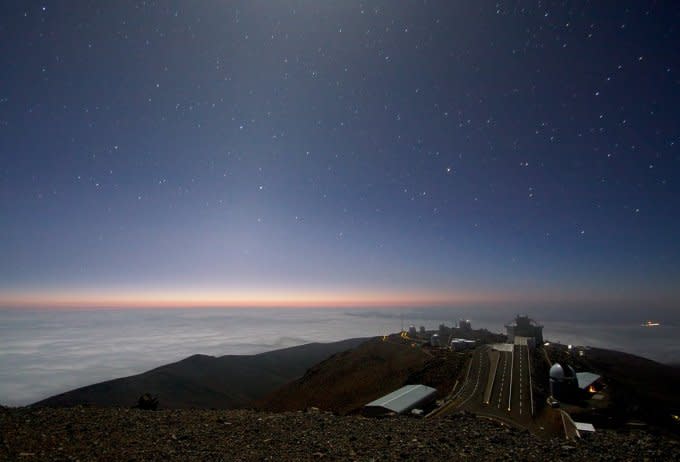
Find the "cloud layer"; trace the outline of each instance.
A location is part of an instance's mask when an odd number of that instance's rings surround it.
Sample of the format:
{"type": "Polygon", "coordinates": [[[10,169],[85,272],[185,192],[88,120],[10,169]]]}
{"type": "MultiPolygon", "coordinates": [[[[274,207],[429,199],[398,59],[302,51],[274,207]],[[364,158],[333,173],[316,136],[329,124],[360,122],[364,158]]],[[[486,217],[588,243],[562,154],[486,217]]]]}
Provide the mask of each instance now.
{"type": "MultiPolygon", "coordinates": [[[[400,330],[402,316],[406,325],[413,323],[435,329],[442,321],[450,325],[462,316],[459,311],[442,309],[420,310],[377,310],[365,311],[292,309],[203,309],[188,310],[57,311],[0,310],[0,403],[7,405],[25,405],[58,393],[97,382],[134,374],[199,353],[217,356],[229,354],[250,354],[317,341],[325,342],[354,337],[379,335],[400,330]]],[[[643,329],[631,322],[621,325],[586,322],[546,322],[546,338],[571,343],[614,348],[642,355],[662,361],[670,361],[680,356],[680,348],[677,343],[678,327],[664,326],[660,329],[643,329]]],[[[509,314],[497,312],[486,312],[473,317],[473,325],[501,332],[509,314]]]]}

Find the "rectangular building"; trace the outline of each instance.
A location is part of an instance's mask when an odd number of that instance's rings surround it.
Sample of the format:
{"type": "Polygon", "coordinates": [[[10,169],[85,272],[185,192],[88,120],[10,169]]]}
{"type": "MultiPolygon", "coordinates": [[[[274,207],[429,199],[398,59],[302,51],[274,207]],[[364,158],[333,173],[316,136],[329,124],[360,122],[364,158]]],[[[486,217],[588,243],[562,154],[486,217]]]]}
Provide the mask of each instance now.
{"type": "Polygon", "coordinates": [[[372,416],[383,415],[392,413],[403,414],[417,407],[427,405],[435,399],[437,390],[428,386],[417,384],[419,385],[407,385],[367,404],[364,408],[364,415],[374,415],[372,416]]]}

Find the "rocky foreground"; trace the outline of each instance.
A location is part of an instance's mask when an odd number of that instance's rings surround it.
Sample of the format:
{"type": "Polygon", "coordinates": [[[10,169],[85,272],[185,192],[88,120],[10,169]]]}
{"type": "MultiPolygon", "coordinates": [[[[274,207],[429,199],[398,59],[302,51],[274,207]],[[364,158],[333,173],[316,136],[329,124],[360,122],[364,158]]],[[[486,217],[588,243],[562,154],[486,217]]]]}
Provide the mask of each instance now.
{"type": "Polygon", "coordinates": [[[20,409],[0,409],[0,460],[158,461],[171,460],[245,461],[254,460],[296,461],[303,460],[419,460],[680,460],[680,442],[640,432],[628,433],[601,431],[582,441],[542,440],[526,432],[467,415],[457,415],[429,421],[403,417],[378,420],[352,416],[340,417],[320,412],[304,412],[273,414],[244,411],[175,410],[157,411],[82,408],[60,409],[20,409]]]}

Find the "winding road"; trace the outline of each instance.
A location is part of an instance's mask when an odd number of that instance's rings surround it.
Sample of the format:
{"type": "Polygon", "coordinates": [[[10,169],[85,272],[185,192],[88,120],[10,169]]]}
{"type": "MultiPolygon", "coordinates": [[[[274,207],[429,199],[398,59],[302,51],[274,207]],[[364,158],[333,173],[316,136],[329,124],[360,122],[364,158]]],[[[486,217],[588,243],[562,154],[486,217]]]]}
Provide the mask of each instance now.
{"type": "Polygon", "coordinates": [[[466,376],[462,384],[452,395],[450,400],[435,413],[439,415],[454,411],[466,410],[477,414],[494,418],[524,427],[533,422],[533,410],[530,369],[530,352],[526,344],[515,345],[503,344],[495,347],[481,346],[472,353],[466,376]]]}

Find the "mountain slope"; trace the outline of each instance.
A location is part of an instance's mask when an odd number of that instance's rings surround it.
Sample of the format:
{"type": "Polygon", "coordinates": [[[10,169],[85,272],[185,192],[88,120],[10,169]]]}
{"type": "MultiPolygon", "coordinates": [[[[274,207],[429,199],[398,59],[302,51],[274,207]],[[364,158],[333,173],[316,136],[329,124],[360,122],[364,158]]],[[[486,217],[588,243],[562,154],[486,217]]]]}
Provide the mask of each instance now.
{"type": "Polygon", "coordinates": [[[393,336],[389,341],[371,340],[353,349],[335,355],[308,370],[304,376],[280,388],[257,402],[257,408],[270,411],[291,411],[315,407],[344,414],[356,411],[367,403],[408,383],[421,383],[438,388],[441,394],[448,393],[466,360],[466,355],[457,353],[441,351],[434,354],[421,347],[413,348],[410,341],[400,340],[398,336],[393,336]]]}
{"type": "Polygon", "coordinates": [[[367,339],[351,339],[332,343],[313,343],[254,355],[242,356],[231,355],[219,357],[196,355],[137,375],[108,381],[84,387],[51,397],[34,404],[36,406],[63,407],[81,405],[112,407],[128,407],[134,405],[141,394],[150,393],[157,396],[162,408],[206,408],[227,409],[247,406],[250,402],[303,375],[307,369],[332,355],[356,347],[367,339]]]}

